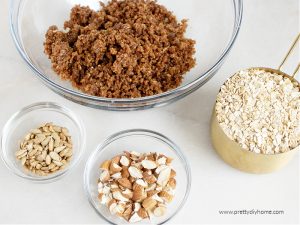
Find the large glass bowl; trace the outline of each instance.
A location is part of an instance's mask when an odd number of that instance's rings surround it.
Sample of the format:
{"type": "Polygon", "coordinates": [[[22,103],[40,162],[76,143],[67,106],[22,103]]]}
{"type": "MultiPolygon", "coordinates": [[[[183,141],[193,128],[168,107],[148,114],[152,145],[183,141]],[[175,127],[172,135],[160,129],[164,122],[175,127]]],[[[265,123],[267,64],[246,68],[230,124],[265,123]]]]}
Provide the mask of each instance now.
{"type": "Polygon", "coordinates": [[[174,13],[178,19],[188,18],[188,22],[187,37],[196,40],[196,58],[197,64],[191,71],[186,74],[181,86],[177,88],[164,93],[142,98],[126,99],[118,99],[97,97],[85,94],[72,87],[69,82],[61,80],[52,69],[50,61],[43,51],[43,44],[48,27],[55,24],[62,28],[64,21],[68,19],[70,10],[75,4],[88,5],[94,9],[99,9],[99,0],[11,0],[10,11],[10,19],[12,36],[19,52],[28,65],[41,80],[52,90],[68,99],[81,104],[103,109],[114,110],[132,110],[149,108],[164,105],[182,98],[199,88],[213,76],[221,66],[232,47],[239,31],[242,17],[242,0],[158,0],[158,3],[162,4],[174,13]]]}
{"type": "Polygon", "coordinates": [[[100,170],[99,166],[106,160],[110,159],[117,155],[122,154],[124,150],[145,153],[155,152],[163,154],[173,159],[171,166],[176,172],[176,178],[177,182],[174,198],[167,206],[167,210],[165,215],[161,217],[156,217],[152,216],[150,220],[146,219],[138,223],[143,225],[152,224],[156,224],[158,225],[163,224],[170,220],[181,210],[187,199],[190,191],[191,183],[191,174],[190,167],[186,158],[180,148],[175,143],[165,136],[157,132],[143,129],[133,129],[119,132],[111,136],[98,146],[90,156],[86,164],[84,175],[84,187],[89,201],[98,214],[108,222],[112,224],[130,224],[116,215],[112,215],[105,205],[101,205],[98,196],[98,187],[97,183],[100,175],[100,170]]]}

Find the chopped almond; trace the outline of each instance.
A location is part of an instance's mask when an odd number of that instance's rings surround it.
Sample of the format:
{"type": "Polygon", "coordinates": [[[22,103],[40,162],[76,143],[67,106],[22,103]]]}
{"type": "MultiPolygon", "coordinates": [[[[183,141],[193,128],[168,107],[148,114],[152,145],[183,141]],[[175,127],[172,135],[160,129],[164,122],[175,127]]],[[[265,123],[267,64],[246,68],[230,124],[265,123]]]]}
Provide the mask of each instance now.
{"type": "Polygon", "coordinates": [[[123,155],[117,156],[110,160],[105,161],[102,165],[103,169],[98,182],[98,197],[101,203],[107,206],[112,214],[116,215],[123,218],[129,222],[137,222],[143,219],[152,217],[153,213],[156,216],[161,216],[165,214],[166,208],[165,204],[171,202],[173,198],[174,189],[176,188],[176,179],[175,181],[176,172],[170,166],[165,163],[168,157],[155,153],[147,154],[143,154],[135,152],[125,152],[123,155]]]}
{"type": "Polygon", "coordinates": [[[120,185],[126,188],[132,189],[132,183],[126,178],[121,178],[117,180],[120,185]]]}

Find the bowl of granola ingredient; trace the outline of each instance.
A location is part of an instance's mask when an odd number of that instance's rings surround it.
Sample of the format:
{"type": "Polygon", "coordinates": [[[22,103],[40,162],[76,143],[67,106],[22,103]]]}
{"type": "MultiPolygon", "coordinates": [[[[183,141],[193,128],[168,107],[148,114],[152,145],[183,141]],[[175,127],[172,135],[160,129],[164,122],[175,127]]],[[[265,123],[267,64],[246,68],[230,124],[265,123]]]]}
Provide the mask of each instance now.
{"type": "Polygon", "coordinates": [[[84,186],[89,201],[98,214],[109,223],[116,224],[128,224],[132,223],[153,224],[162,224],[168,221],[175,216],[185,203],[189,194],[191,182],[191,177],[190,168],[185,157],[177,145],[169,139],[161,134],[153,131],[140,129],[122,131],[111,136],[96,148],[87,161],[84,176],[84,186]]]}
{"type": "Polygon", "coordinates": [[[176,17],[163,6],[154,1],[142,0],[112,0],[106,4],[100,3],[102,8],[96,11],[85,6],[76,5],[71,10],[69,19],[64,22],[64,29],[59,29],[56,24],[50,26],[45,35],[44,52],[51,61],[52,67],[59,77],[68,81],[76,88],[85,93],[90,95],[107,98],[137,98],[150,96],[162,93],[178,87],[182,83],[183,75],[192,69],[196,64],[194,56],[195,50],[195,40],[186,37],[186,30],[188,26],[187,20],[178,21],[176,17]]]}
{"type": "Polygon", "coordinates": [[[211,122],[211,127],[212,141],[216,150],[223,160],[232,166],[243,171],[254,173],[265,173],[274,171],[279,169],[288,163],[299,149],[300,143],[300,85],[298,81],[292,77],[280,71],[268,68],[251,68],[246,70],[241,70],[228,79],[221,88],[217,98],[216,103],[211,122]]]}
{"type": "Polygon", "coordinates": [[[28,106],[15,113],[7,122],[2,130],[1,147],[1,156],[6,166],[15,174],[26,179],[38,182],[48,182],[60,178],[73,168],[78,162],[82,153],[85,141],[85,131],[81,121],[72,111],[65,107],[51,102],[40,102],[28,106]]]}
{"type": "Polygon", "coordinates": [[[126,110],[143,109],[166,104],[179,99],[196,90],[212,77],[220,67],[233,45],[239,31],[242,15],[242,0],[226,0],[221,3],[217,0],[207,1],[192,0],[182,1],[163,0],[159,1],[144,0],[106,1],[100,4],[96,1],[75,1],[64,0],[42,1],[12,0],[10,13],[12,33],[15,43],[22,57],[39,78],[50,88],[61,95],[78,103],[104,109],[117,110],[126,110]]]}

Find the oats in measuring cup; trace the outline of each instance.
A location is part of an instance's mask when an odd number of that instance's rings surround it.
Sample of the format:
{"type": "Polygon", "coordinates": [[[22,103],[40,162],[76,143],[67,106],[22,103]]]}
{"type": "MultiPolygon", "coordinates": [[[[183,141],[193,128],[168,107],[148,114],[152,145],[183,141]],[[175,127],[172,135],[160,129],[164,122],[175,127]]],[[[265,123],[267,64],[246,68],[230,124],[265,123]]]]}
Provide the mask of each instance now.
{"type": "Polygon", "coordinates": [[[228,137],[240,144],[243,148],[256,153],[273,154],[286,152],[297,148],[300,144],[300,93],[299,84],[286,77],[260,69],[252,69],[239,72],[227,80],[221,89],[217,97],[216,108],[216,113],[217,119],[221,127],[228,137]]]}

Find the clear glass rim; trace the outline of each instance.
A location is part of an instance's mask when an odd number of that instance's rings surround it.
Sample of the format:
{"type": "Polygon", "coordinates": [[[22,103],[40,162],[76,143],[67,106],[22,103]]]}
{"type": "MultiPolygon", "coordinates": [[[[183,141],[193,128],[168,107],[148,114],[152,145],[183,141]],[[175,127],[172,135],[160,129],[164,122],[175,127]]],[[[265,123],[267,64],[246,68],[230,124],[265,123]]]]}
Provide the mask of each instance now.
{"type": "Polygon", "coordinates": [[[20,177],[34,182],[43,183],[47,183],[51,181],[55,181],[65,175],[76,166],[79,162],[81,158],[85,144],[85,129],[81,120],[69,109],[63,106],[53,102],[39,102],[27,106],[21,109],[12,115],[8,120],[4,126],[2,130],[1,139],[1,148],[0,155],[6,167],[14,174],[20,177]],[[27,175],[23,172],[14,168],[11,164],[10,160],[7,156],[7,150],[5,146],[8,138],[7,134],[13,123],[19,118],[27,114],[28,113],[40,109],[52,109],[60,112],[71,119],[78,128],[81,138],[80,142],[77,156],[72,159],[73,162],[68,165],[65,170],[60,173],[54,174],[48,178],[48,176],[32,177],[27,175]]]}
{"type": "Polygon", "coordinates": [[[103,151],[107,146],[118,139],[130,136],[145,136],[157,139],[162,142],[168,145],[176,154],[180,160],[182,164],[185,169],[185,173],[187,177],[186,191],[183,199],[178,207],[166,220],[157,224],[159,225],[163,224],[167,222],[173,218],[182,208],[186,202],[190,192],[192,179],[191,176],[191,169],[186,157],[180,149],[174,142],[164,135],[158,132],[146,129],[127,129],[129,130],[124,130],[116,133],[108,137],[103,143],[99,144],[96,148],[91,154],[87,160],[84,172],[84,189],[87,197],[90,204],[100,217],[111,224],[115,224],[114,222],[107,219],[102,213],[98,211],[96,206],[89,191],[90,186],[88,180],[89,182],[89,175],[90,167],[94,159],[96,154],[103,151]]]}
{"type": "Polygon", "coordinates": [[[56,83],[48,78],[35,67],[27,55],[23,50],[22,44],[19,38],[18,25],[19,21],[17,20],[15,25],[13,16],[14,16],[15,5],[17,4],[17,15],[19,15],[20,6],[23,0],[11,0],[10,5],[9,13],[10,29],[13,40],[16,47],[19,53],[28,66],[32,69],[39,78],[47,84],[63,93],[66,93],[73,96],[90,101],[95,101],[100,103],[113,104],[138,104],[136,103],[144,104],[164,98],[172,96],[183,95],[187,92],[191,90],[196,90],[195,87],[200,84],[208,78],[210,74],[218,68],[222,63],[232,48],[232,47],[235,42],[239,32],[241,24],[243,12],[243,0],[232,0],[234,11],[234,16],[235,16],[233,29],[232,33],[231,38],[227,45],[213,66],[196,79],[184,85],[166,92],[159,94],[145,97],[128,99],[126,98],[107,98],[94,96],[72,90],[64,87],[56,83]]]}

